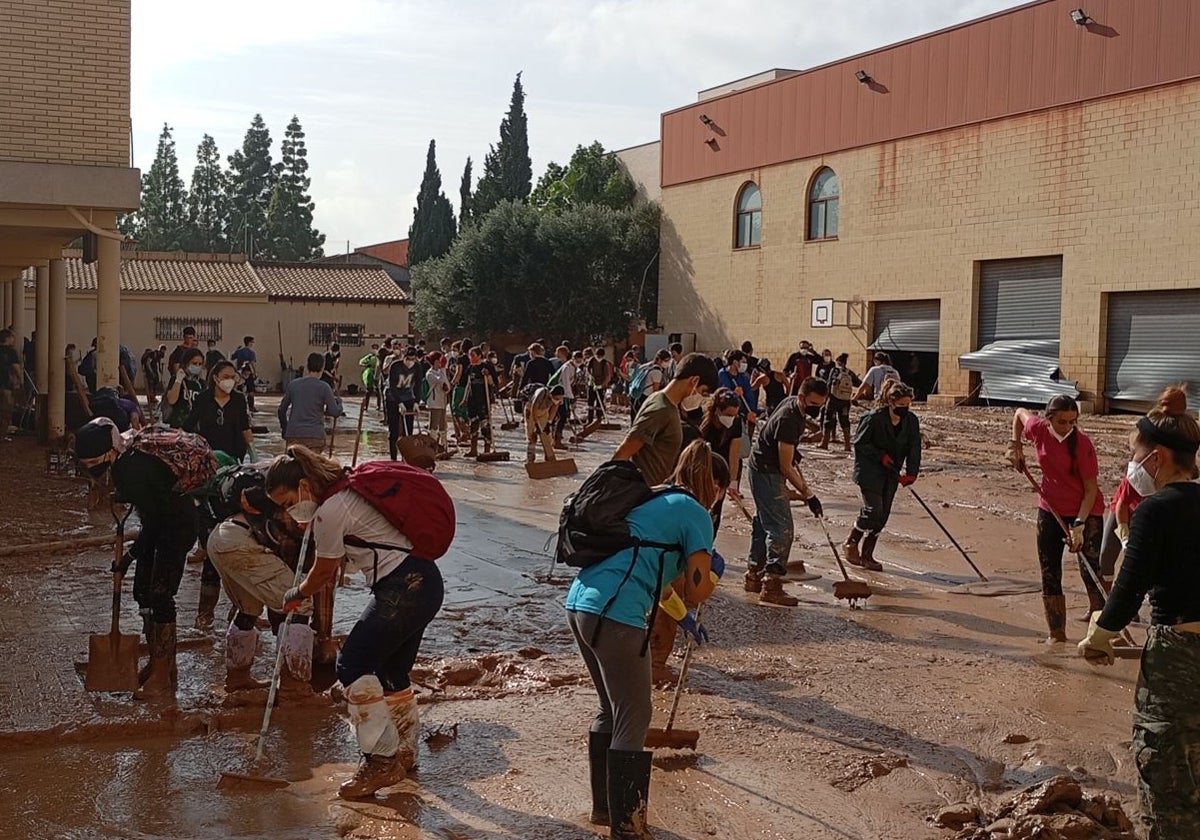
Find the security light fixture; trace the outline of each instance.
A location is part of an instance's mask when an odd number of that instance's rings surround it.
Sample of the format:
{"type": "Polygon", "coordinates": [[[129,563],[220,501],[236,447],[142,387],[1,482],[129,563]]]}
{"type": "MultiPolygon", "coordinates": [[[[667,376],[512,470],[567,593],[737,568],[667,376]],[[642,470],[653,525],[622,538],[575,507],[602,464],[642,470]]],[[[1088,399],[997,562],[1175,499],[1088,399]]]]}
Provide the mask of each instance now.
{"type": "Polygon", "coordinates": [[[706,114],[701,114],[698,119],[706,126],[710,126],[713,124],[713,120],[706,114]]]}
{"type": "Polygon", "coordinates": [[[869,73],[864,70],[860,69],[855,74],[856,79],[861,83],[866,84],[872,81],[872,78],[869,73]]]}
{"type": "Polygon", "coordinates": [[[1085,26],[1093,20],[1091,19],[1082,8],[1077,8],[1070,11],[1071,18],[1076,25],[1085,26]]]}

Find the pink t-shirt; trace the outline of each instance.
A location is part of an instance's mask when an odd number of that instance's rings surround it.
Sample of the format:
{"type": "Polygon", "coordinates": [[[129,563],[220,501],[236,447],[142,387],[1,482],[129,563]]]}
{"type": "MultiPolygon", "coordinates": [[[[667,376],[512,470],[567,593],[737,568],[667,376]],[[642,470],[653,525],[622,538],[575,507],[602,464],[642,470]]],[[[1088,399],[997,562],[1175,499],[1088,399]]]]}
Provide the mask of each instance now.
{"type": "Polygon", "coordinates": [[[1111,502],[1111,509],[1115,512],[1119,504],[1123,501],[1128,505],[1130,513],[1138,506],[1143,499],[1130,485],[1127,478],[1122,477],[1117,490],[1115,492],[1111,502]]]}
{"type": "MultiPolygon", "coordinates": [[[[1075,467],[1073,471],[1070,449],[1071,437],[1060,443],[1051,432],[1051,424],[1046,418],[1034,416],[1027,420],[1024,429],[1025,438],[1035,445],[1038,462],[1042,471],[1042,496],[1039,500],[1039,507],[1066,517],[1077,516],[1084,494],[1084,478],[1098,478],[1098,460],[1093,442],[1077,428],[1071,435],[1076,438],[1075,467]]],[[[1098,492],[1090,515],[1102,515],[1104,508],[1102,492],[1098,492]]]]}

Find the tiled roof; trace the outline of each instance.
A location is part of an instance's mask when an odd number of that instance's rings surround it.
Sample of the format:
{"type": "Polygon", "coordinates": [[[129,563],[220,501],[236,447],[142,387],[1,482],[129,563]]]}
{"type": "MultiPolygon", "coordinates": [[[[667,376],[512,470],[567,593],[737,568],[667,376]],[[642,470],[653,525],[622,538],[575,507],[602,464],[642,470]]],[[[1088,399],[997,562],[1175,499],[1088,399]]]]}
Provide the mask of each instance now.
{"type": "Polygon", "coordinates": [[[328,264],[324,263],[273,263],[253,262],[253,269],[270,297],[284,299],[312,299],[334,301],[380,301],[401,302],[409,299],[381,266],[328,264]]]}
{"type": "Polygon", "coordinates": [[[356,252],[363,253],[401,265],[408,267],[408,239],[402,239],[355,248],[356,252]]]}
{"type": "MultiPolygon", "coordinates": [[[[242,262],[219,262],[186,260],[126,259],[121,262],[121,289],[127,293],[166,293],[183,295],[262,296],[266,294],[266,290],[249,264],[242,262]]],[[[81,258],[64,259],[68,291],[94,291],[96,287],[96,264],[84,264],[81,258]]]]}

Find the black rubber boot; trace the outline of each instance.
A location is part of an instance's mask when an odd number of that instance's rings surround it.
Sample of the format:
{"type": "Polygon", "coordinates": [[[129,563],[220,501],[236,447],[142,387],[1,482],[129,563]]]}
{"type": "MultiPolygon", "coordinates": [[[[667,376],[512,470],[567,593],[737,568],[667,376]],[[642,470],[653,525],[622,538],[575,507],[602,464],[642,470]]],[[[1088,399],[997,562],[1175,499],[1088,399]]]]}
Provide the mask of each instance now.
{"type": "Polygon", "coordinates": [[[648,751],[632,751],[608,750],[607,791],[610,815],[610,837],[614,840],[653,840],[647,821],[647,809],[651,770],[652,753],[648,751]]]}
{"type": "Polygon", "coordinates": [[[879,562],[874,559],[873,554],[879,535],[876,531],[866,535],[862,542],[861,553],[861,567],[868,570],[875,571],[881,571],[883,567],[879,562]]]}
{"type": "Polygon", "coordinates": [[[162,701],[174,701],[176,685],[176,623],[160,623],[154,622],[151,627],[148,643],[150,661],[147,677],[134,695],[135,700],[162,701]]]}
{"type": "Polygon", "coordinates": [[[846,561],[852,565],[861,567],[862,563],[859,548],[859,543],[863,534],[857,527],[852,529],[846,540],[843,544],[843,549],[846,556],[846,561]]]}
{"type": "Polygon", "coordinates": [[[589,732],[588,748],[591,792],[592,796],[592,808],[589,820],[592,825],[609,826],[610,817],[607,788],[608,753],[612,740],[612,733],[596,732],[589,732]]]}
{"type": "Polygon", "coordinates": [[[1066,617],[1066,603],[1065,596],[1047,596],[1043,596],[1044,611],[1049,631],[1047,643],[1066,643],[1065,631],[1066,617]]]}
{"type": "Polygon", "coordinates": [[[215,610],[221,594],[221,584],[201,583],[198,605],[194,628],[205,633],[211,632],[213,626],[215,610]]]}

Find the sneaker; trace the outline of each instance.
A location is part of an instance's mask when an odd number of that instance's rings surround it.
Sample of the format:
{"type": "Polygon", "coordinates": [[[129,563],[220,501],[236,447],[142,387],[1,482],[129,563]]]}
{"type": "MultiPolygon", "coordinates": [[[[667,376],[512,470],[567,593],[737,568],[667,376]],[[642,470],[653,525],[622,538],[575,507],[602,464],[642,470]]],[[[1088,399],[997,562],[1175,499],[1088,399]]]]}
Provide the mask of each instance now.
{"type": "Polygon", "coordinates": [[[402,782],[408,776],[398,755],[388,756],[365,754],[361,756],[358,768],[354,776],[339,787],[338,796],[344,799],[355,799],[373,796],[379,790],[402,782]]]}

